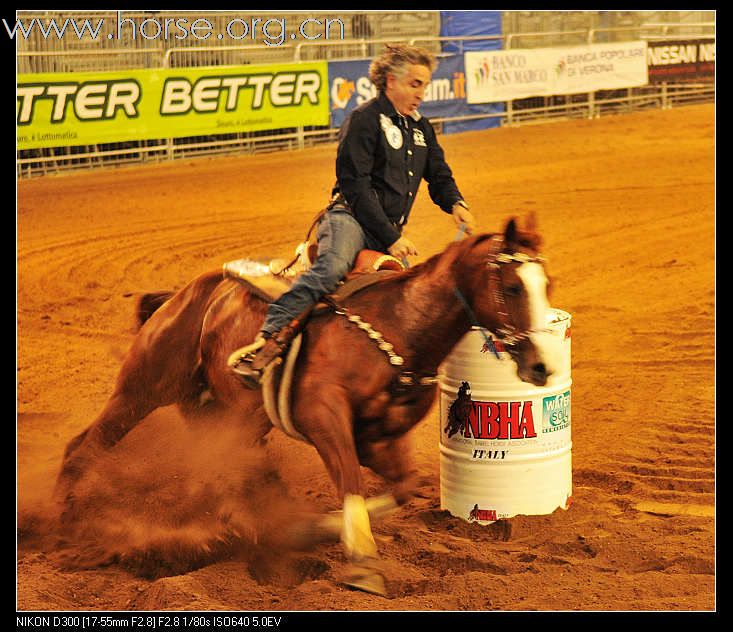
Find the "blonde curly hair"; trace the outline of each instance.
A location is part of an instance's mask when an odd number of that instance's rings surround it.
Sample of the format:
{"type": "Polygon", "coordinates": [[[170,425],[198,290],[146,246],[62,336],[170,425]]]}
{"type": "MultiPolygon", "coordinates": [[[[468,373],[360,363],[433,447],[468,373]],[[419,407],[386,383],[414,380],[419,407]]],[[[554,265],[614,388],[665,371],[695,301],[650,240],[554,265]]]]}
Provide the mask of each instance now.
{"type": "Polygon", "coordinates": [[[384,92],[387,85],[387,75],[392,74],[401,78],[406,72],[407,66],[412,64],[425,66],[433,73],[437,67],[438,63],[435,55],[426,49],[405,44],[385,44],[386,50],[378,57],[372,61],[369,70],[369,77],[380,92],[384,92]]]}

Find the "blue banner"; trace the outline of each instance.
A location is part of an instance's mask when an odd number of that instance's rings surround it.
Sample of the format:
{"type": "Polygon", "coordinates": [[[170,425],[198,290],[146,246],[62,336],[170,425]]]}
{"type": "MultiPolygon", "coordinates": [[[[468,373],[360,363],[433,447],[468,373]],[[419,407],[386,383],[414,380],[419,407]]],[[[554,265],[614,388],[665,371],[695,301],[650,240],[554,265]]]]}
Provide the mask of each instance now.
{"type": "MultiPolygon", "coordinates": [[[[441,28],[440,33],[441,37],[466,36],[490,36],[502,34],[502,11],[441,11],[441,28]]],[[[446,52],[456,52],[480,50],[497,50],[502,48],[502,39],[490,39],[488,40],[448,41],[442,43],[442,50],[446,52]]]]}
{"type": "Polygon", "coordinates": [[[348,113],[356,107],[376,96],[377,91],[368,77],[368,71],[371,60],[357,60],[359,61],[329,62],[328,67],[328,74],[330,101],[331,127],[337,128],[341,126],[348,113]]]}
{"type": "MultiPolygon", "coordinates": [[[[440,36],[445,37],[474,36],[493,36],[502,34],[502,11],[455,11],[440,11],[441,23],[440,36]]],[[[442,42],[442,50],[446,52],[459,52],[481,50],[498,50],[502,48],[502,39],[480,39],[478,40],[448,41],[442,42]]],[[[444,133],[450,133],[494,127],[499,125],[498,119],[481,119],[450,123],[444,124],[444,133]]],[[[504,103],[486,105],[475,110],[473,106],[467,106],[468,113],[474,113],[487,112],[500,113],[504,111],[504,103]]]]}
{"type": "MultiPolygon", "coordinates": [[[[469,105],[466,101],[466,81],[463,55],[452,55],[439,58],[439,64],[426,91],[424,100],[419,109],[420,113],[430,119],[443,118],[485,113],[503,112],[503,104],[481,104],[469,105]]],[[[377,91],[368,76],[371,60],[357,60],[359,61],[329,62],[329,84],[332,127],[340,127],[347,115],[355,108],[377,95],[377,91]]],[[[471,121],[443,123],[443,133],[452,133],[472,129],[481,129],[499,126],[499,118],[488,118],[471,121]]]]}

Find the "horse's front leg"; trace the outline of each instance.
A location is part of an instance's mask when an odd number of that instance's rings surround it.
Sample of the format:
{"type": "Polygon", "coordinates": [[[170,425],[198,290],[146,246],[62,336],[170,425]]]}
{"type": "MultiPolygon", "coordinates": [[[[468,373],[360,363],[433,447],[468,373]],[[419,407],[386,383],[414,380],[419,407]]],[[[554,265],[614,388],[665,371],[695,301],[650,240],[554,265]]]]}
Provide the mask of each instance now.
{"type": "Polygon", "coordinates": [[[414,496],[417,485],[417,472],[414,466],[412,443],[410,435],[403,435],[398,437],[372,441],[364,440],[357,440],[357,449],[361,464],[368,468],[391,484],[394,499],[398,505],[402,505],[408,501],[414,496]]]}
{"type": "MultiPolygon", "coordinates": [[[[352,426],[353,415],[344,390],[334,386],[327,388],[321,388],[316,399],[311,399],[305,403],[297,403],[294,410],[296,428],[309,439],[320,455],[343,501],[343,518],[341,526],[341,541],[350,564],[343,582],[347,585],[377,594],[385,594],[384,578],[378,568],[378,556],[376,544],[372,533],[367,505],[364,498],[360,467],[355,445],[352,426]]],[[[304,402],[301,397],[295,402],[304,402]]]]}

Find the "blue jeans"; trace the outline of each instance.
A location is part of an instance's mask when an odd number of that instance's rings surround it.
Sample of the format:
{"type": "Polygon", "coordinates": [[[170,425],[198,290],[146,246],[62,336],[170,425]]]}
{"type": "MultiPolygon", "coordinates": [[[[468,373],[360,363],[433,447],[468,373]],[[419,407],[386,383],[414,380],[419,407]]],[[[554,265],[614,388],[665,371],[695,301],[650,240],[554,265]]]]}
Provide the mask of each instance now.
{"type": "Polygon", "coordinates": [[[317,230],[318,253],[313,266],[299,277],[288,291],[270,305],[261,331],[273,335],[308,308],[314,305],[325,295],[333,292],[352,267],[359,251],[365,248],[383,250],[380,246],[364,232],[361,226],[348,211],[334,209],[325,213],[319,222],[317,230]]]}

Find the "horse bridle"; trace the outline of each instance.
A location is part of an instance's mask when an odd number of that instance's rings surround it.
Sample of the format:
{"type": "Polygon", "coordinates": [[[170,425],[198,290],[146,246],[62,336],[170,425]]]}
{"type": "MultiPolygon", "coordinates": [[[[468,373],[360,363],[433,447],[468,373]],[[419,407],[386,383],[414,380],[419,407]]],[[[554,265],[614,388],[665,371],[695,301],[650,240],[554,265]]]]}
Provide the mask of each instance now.
{"type": "Polygon", "coordinates": [[[496,312],[502,322],[494,333],[502,341],[505,346],[512,347],[524,340],[529,338],[530,334],[545,330],[532,328],[523,330],[517,327],[507,307],[501,269],[504,264],[537,262],[542,264],[547,260],[540,254],[533,257],[521,252],[508,253],[502,251],[504,244],[504,235],[494,235],[491,239],[493,248],[490,247],[486,265],[489,270],[489,285],[491,289],[491,296],[496,308],[496,312]]]}

